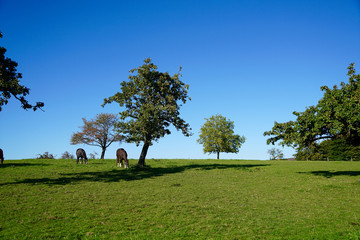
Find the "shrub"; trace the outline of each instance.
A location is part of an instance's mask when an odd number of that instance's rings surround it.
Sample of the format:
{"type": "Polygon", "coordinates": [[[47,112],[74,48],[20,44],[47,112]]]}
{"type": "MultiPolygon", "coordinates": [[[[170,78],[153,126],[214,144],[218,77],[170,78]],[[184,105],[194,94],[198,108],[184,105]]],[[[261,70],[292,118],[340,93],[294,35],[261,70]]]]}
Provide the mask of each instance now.
{"type": "Polygon", "coordinates": [[[89,154],[89,159],[96,159],[96,155],[98,155],[98,153],[96,152],[92,153],[89,154]]]}
{"type": "Polygon", "coordinates": [[[70,152],[66,151],[61,155],[61,159],[74,159],[74,155],[69,153],[70,152]]]}
{"type": "Polygon", "coordinates": [[[55,156],[53,154],[49,154],[49,152],[45,152],[44,154],[37,154],[40,156],[36,158],[38,159],[55,159],[55,156]]]}

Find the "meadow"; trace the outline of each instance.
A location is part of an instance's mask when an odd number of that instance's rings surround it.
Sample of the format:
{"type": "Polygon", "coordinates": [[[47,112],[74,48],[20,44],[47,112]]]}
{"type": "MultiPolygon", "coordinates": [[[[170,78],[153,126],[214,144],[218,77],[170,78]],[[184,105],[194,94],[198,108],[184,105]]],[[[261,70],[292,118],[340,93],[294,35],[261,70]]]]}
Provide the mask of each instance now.
{"type": "Polygon", "coordinates": [[[0,167],[0,239],[7,239],[360,239],[360,162],[311,162],[277,161],[215,160],[147,160],[148,167],[141,169],[135,168],[136,160],[130,160],[131,169],[121,169],[116,167],[115,160],[89,160],[89,165],[76,165],[74,160],[32,160],[6,160],[0,167]]]}

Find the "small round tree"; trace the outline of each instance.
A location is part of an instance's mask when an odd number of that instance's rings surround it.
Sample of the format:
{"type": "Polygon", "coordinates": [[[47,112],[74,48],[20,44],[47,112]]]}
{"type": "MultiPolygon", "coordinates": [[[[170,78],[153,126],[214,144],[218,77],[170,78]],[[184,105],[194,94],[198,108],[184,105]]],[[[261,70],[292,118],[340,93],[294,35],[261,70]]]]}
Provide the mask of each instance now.
{"type": "Polygon", "coordinates": [[[234,134],[234,123],[225,117],[219,115],[215,115],[206,120],[205,124],[201,127],[199,139],[197,141],[201,144],[203,144],[203,149],[204,153],[217,153],[217,159],[219,159],[220,152],[235,153],[239,152],[239,149],[246,139],[245,137],[240,135],[234,134]]]}

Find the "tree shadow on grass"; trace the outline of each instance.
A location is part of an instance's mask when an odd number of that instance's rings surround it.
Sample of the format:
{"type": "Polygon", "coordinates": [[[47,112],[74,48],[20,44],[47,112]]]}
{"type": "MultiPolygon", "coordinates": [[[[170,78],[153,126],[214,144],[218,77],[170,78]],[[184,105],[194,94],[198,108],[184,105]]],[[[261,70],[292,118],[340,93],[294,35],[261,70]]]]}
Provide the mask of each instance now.
{"type": "Polygon", "coordinates": [[[297,173],[308,174],[312,174],[318,176],[322,176],[327,178],[331,178],[337,176],[358,176],[360,175],[360,171],[312,171],[310,172],[299,172],[297,173]]]}
{"type": "Polygon", "coordinates": [[[42,178],[24,179],[16,182],[0,184],[0,185],[19,184],[38,184],[57,185],[61,185],[72,184],[80,182],[104,182],[106,183],[124,181],[132,181],[145,179],[150,178],[154,178],[166,175],[180,173],[191,169],[203,171],[218,169],[231,169],[248,170],[255,167],[259,170],[259,167],[268,166],[270,165],[266,164],[196,164],[191,165],[162,167],[153,168],[147,167],[142,169],[136,168],[125,169],[119,170],[115,169],[107,171],[91,172],[65,173],[61,174],[61,177],[57,178],[42,178]]]}
{"type": "Polygon", "coordinates": [[[16,167],[22,167],[39,166],[47,166],[50,164],[38,163],[7,163],[5,162],[4,164],[0,164],[0,170],[1,168],[16,167]]]}

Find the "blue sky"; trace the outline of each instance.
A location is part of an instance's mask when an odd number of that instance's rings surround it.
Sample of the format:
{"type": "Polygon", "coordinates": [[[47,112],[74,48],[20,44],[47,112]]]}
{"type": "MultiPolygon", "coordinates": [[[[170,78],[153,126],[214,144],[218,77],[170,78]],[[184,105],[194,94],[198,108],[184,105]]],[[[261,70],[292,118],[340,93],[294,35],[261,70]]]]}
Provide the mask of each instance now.
{"type": "MultiPolygon", "coordinates": [[[[89,153],[100,152],[100,148],[83,145],[69,145],[72,133],[79,130],[83,117],[90,119],[102,112],[117,113],[122,109],[114,103],[101,108],[104,99],[119,91],[121,81],[127,80],[130,69],[140,66],[145,58],[151,57],[160,70],[175,74],[182,65],[182,81],[190,85],[189,95],[193,99],[182,107],[181,115],[192,127],[193,137],[186,137],[172,128],[172,134],[166,136],[149,148],[147,158],[216,158],[215,154],[204,154],[201,145],[196,142],[203,119],[219,113],[235,122],[235,132],[246,137],[246,141],[238,154],[221,153],[219,157],[229,159],[269,159],[268,151],[272,146],[267,145],[263,132],[271,129],[275,121],[282,122],[294,120],[293,111],[304,111],[306,106],[315,105],[322,95],[320,85],[332,86],[346,80],[347,66],[354,61],[359,73],[360,61],[360,0],[337,1],[326,0],[284,1],[227,1],[78,1],[74,0],[50,1],[0,0],[0,28],[4,36],[0,41],[0,45],[8,49],[6,55],[19,63],[18,71],[23,74],[22,84],[30,88],[29,102],[45,101],[44,112],[23,111],[15,98],[0,111],[0,144],[6,159],[33,158],[46,151],[59,156],[66,151],[74,153],[78,147],[82,147],[89,153]]],[[[108,148],[105,158],[115,158],[115,150],[121,146],[127,150],[130,158],[138,158],[142,149],[134,144],[116,143],[108,148]]],[[[292,148],[283,148],[285,157],[291,157],[294,152],[292,148]]]]}

